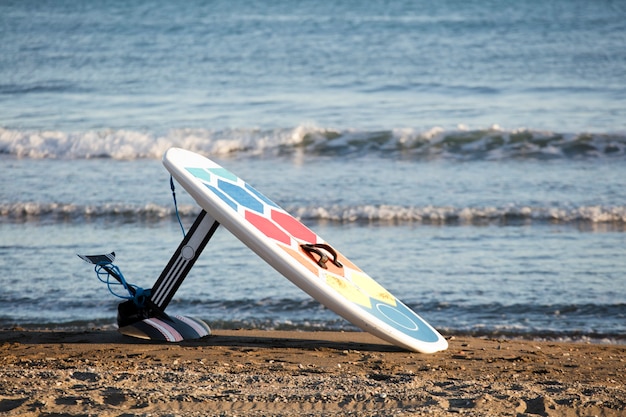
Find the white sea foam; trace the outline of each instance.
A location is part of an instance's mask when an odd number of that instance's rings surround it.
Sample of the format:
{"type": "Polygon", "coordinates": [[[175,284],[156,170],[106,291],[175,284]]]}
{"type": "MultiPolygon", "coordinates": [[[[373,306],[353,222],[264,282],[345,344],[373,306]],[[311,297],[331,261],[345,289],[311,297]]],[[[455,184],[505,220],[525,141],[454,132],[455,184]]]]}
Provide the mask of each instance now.
{"type": "MultiPolygon", "coordinates": [[[[622,227],[626,224],[626,206],[585,206],[568,209],[545,207],[511,206],[501,207],[459,207],[433,206],[411,207],[388,205],[372,205],[346,206],[334,205],[326,207],[287,207],[288,211],[300,219],[307,221],[327,221],[345,223],[376,223],[399,224],[412,222],[426,224],[475,224],[490,223],[507,224],[558,223],[567,224],[580,223],[614,225],[622,227]]],[[[174,206],[162,206],[155,204],[136,205],[119,203],[108,203],[100,205],[88,205],[53,203],[19,202],[15,203],[0,203],[0,220],[11,221],[26,221],[45,218],[54,220],[73,219],[90,219],[104,217],[122,217],[126,221],[137,221],[169,219],[175,212],[174,206]]],[[[196,206],[182,205],[178,207],[181,216],[196,216],[199,210],[196,206]]]]}
{"type": "MultiPolygon", "coordinates": [[[[85,205],[65,203],[51,203],[21,202],[16,203],[0,203],[0,218],[12,221],[25,221],[43,219],[62,220],[87,219],[103,217],[124,217],[131,220],[141,220],[150,219],[155,220],[167,218],[176,212],[173,206],[161,206],[151,203],[140,205],[117,203],[108,203],[100,205],[85,205]]],[[[198,208],[187,205],[178,206],[179,214],[185,216],[197,214],[198,208]]]]}
{"type": "Polygon", "coordinates": [[[622,157],[626,155],[626,135],[588,134],[564,134],[526,130],[504,130],[497,126],[481,130],[470,130],[462,126],[455,130],[446,130],[436,127],[425,131],[407,128],[382,131],[366,131],[354,129],[339,130],[314,126],[302,125],[294,128],[260,129],[232,129],[220,130],[198,129],[176,129],[161,133],[143,131],[106,129],[80,132],[15,130],[0,128],[0,153],[20,158],[46,159],[74,159],[107,158],[131,160],[144,158],[159,159],[168,147],[177,146],[207,155],[255,155],[272,156],[290,154],[337,156],[369,154],[394,155],[404,158],[492,159],[521,158],[579,158],[622,157]]]}
{"type": "Polygon", "coordinates": [[[502,207],[481,207],[477,208],[463,207],[437,207],[433,206],[415,207],[409,207],[385,205],[365,205],[348,207],[339,206],[302,208],[298,207],[289,208],[291,212],[302,219],[321,221],[348,222],[369,222],[398,223],[413,222],[431,224],[448,224],[452,223],[471,224],[490,222],[506,223],[565,223],[622,224],[626,224],[626,207],[618,206],[586,206],[569,209],[561,209],[545,207],[512,206],[502,207]]]}

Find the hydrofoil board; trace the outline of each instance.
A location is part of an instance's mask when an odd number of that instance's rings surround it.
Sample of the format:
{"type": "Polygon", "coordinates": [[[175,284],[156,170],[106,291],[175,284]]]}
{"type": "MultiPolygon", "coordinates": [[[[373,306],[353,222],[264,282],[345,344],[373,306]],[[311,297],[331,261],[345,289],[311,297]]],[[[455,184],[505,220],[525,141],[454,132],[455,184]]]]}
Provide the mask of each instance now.
{"type": "Polygon", "coordinates": [[[440,333],[342,254],[295,218],[240,178],[215,162],[195,153],[177,148],[171,148],[164,155],[163,164],[176,180],[215,221],[222,225],[275,269],[322,304],[361,329],[397,346],[413,351],[432,353],[446,349],[448,345],[440,333]]]}

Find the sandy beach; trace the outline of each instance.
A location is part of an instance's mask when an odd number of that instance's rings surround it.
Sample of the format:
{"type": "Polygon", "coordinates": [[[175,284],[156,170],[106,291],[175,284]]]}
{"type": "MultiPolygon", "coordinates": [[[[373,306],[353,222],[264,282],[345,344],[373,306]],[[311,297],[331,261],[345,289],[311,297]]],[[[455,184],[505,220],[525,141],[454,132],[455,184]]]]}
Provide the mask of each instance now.
{"type": "Polygon", "coordinates": [[[616,416],[626,415],[626,346],[451,337],[448,351],[432,355],[402,351],[367,334],[355,332],[289,332],[248,330],[216,331],[212,337],[178,344],[158,344],[131,339],[112,331],[96,330],[81,332],[12,330],[0,331],[0,415],[65,416],[285,415],[345,415],[364,416],[413,415],[616,416]]]}

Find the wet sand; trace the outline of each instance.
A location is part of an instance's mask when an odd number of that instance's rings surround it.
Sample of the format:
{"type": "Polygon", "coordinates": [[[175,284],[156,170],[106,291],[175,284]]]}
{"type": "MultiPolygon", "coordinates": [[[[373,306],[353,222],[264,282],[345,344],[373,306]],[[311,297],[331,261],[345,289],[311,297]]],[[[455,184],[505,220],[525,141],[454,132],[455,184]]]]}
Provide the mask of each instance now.
{"type": "Polygon", "coordinates": [[[329,415],[378,416],[405,415],[532,416],[626,416],[626,346],[452,337],[447,351],[429,355],[400,350],[363,332],[290,332],[250,330],[216,331],[212,337],[176,344],[158,344],[129,338],[112,331],[95,330],[82,332],[13,330],[0,331],[0,414],[10,416],[157,416],[254,415],[312,416],[329,415]]]}

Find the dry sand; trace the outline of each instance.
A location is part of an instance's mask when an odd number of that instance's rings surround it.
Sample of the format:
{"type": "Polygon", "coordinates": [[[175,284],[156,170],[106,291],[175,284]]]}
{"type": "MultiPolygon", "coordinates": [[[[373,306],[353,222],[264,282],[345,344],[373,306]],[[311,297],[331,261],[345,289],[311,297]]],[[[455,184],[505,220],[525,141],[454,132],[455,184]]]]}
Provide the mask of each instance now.
{"type": "Polygon", "coordinates": [[[155,344],[124,337],[113,331],[59,332],[14,330],[0,331],[0,415],[53,416],[81,416],[274,415],[295,416],[344,415],[365,416],[418,415],[605,416],[626,416],[626,346],[526,341],[513,341],[460,337],[451,338],[448,351],[430,355],[402,351],[367,334],[355,332],[287,332],[246,330],[216,331],[214,336],[178,344],[155,344]]]}

